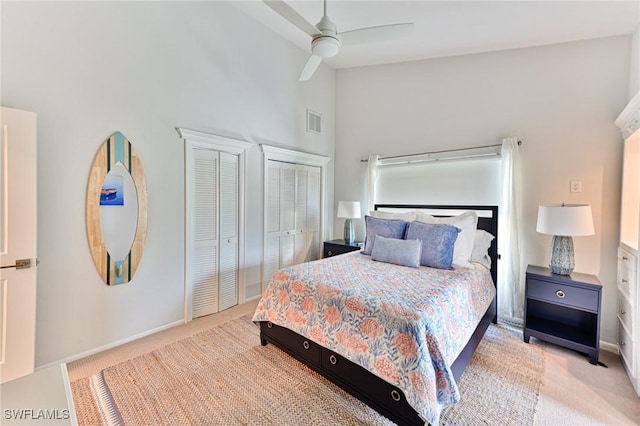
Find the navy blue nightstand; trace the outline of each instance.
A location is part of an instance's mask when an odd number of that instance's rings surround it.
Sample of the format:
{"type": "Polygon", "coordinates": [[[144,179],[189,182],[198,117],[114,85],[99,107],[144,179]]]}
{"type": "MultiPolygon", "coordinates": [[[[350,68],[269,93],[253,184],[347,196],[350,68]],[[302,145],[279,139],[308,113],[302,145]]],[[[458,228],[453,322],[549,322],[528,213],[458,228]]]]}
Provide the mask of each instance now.
{"type": "Polygon", "coordinates": [[[361,242],[355,242],[351,244],[347,244],[344,239],[338,239],[324,242],[323,256],[324,258],[346,253],[353,251],[358,251],[362,249],[365,243],[361,242]]]}
{"type": "Polygon", "coordinates": [[[526,274],[523,340],[529,344],[530,336],[555,344],[588,354],[590,363],[597,365],[599,356],[600,326],[602,287],[597,277],[586,274],[574,273],[568,276],[554,274],[547,268],[529,265],[526,274]]]}

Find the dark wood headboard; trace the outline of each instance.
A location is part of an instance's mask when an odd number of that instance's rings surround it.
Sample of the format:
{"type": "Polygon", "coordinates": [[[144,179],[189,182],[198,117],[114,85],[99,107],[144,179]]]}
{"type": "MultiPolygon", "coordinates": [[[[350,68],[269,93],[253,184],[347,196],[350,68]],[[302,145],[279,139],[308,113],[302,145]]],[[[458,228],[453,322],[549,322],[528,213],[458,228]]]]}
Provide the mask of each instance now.
{"type": "Polygon", "coordinates": [[[489,250],[489,255],[491,259],[491,273],[494,284],[497,288],[497,268],[499,256],[497,244],[498,240],[498,206],[483,206],[461,205],[435,205],[401,204],[375,204],[374,209],[379,210],[395,212],[406,212],[415,210],[422,211],[437,217],[447,217],[454,216],[469,210],[475,211],[478,215],[478,224],[477,228],[487,231],[495,237],[489,250]]]}

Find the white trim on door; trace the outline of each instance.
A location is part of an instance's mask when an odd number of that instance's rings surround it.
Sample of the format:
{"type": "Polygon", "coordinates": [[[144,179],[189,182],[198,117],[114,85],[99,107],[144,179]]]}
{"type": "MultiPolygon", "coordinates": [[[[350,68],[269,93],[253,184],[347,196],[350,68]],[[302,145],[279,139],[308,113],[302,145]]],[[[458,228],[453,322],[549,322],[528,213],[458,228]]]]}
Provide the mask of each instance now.
{"type": "Polygon", "coordinates": [[[185,260],[184,322],[193,320],[192,300],[193,290],[190,286],[190,265],[192,241],[190,231],[193,218],[188,210],[193,195],[192,190],[188,185],[187,178],[189,165],[193,162],[192,153],[193,148],[201,148],[219,151],[238,156],[238,293],[238,304],[244,303],[246,298],[245,277],[245,262],[246,238],[245,234],[246,224],[245,208],[246,204],[246,151],[251,148],[253,144],[243,140],[181,128],[175,128],[185,143],[185,260]]]}

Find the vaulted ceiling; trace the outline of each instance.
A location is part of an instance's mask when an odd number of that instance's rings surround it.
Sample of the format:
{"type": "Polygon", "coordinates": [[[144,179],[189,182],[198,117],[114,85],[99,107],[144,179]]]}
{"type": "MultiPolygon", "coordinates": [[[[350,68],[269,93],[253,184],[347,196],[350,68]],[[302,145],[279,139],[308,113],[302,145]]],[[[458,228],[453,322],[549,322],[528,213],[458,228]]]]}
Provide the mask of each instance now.
{"type": "MultiPolygon", "coordinates": [[[[343,46],[338,55],[323,61],[334,68],[344,68],[425,59],[551,44],[634,33],[640,22],[640,1],[421,1],[360,1],[328,0],[326,13],[341,31],[394,23],[414,22],[414,30],[412,35],[392,41],[343,46]]],[[[310,51],[310,36],[285,20],[261,1],[235,1],[234,5],[306,51],[310,51]]],[[[323,3],[319,0],[287,2],[291,7],[313,24],[319,21],[323,13],[323,3]]]]}

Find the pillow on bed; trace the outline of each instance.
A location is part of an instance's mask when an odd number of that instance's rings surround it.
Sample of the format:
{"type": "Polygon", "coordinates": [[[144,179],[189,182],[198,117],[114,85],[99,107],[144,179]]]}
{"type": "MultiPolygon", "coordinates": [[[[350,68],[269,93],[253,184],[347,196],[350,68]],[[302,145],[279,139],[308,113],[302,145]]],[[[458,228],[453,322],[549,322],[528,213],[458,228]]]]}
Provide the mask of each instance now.
{"type": "Polygon", "coordinates": [[[476,229],[474,243],[472,253],[470,258],[470,262],[474,262],[479,263],[489,268],[491,267],[491,259],[488,252],[492,242],[495,237],[487,231],[476,229]]]}
{"type": "Polygon", "coordinates": [[[407,240],[391,238],[386,238],[381,235],[376,236],[371,255],[372,260],[378,261],[416,268],[420,266],[422,242],[418,240],[407,240]]]}
{"type": "Polygon", "coordinates": [[[429,224],[414,221],[408,224],[405,238],[408,240],[413,239],[417,239],[421,241],[421,257],[420,264],[426,266],[442,269],[453,269],[452,263],[453,259],[455,243],[461,230],[454,226],[446,224],[429,224]]]}
{"type": "Polygon", "coordinates": [[[418,211],[400,212],[389,212],[377,210],[370,211],[370,216],[377,218],[386,219],[396,219],[403,220],[409,222],[416,220],[417,215],[418,211]]]}
{"type": "Polygon", "coordinates": [[[363,254],[370,255],[374,246],[374,242],[377,235],[389,238],[403,239],[406,231],[407,222],[402,220],[376,218],[366,215],[365,216],[366,234],[364,248],[362,252],[363,254]]]}
{"type": "Polygon", "coordinates": [[[461,230],[455,244],[453,262],[453,266],[458,267],[470,267],[469,260],[472,253],[478,219],[476,211],[468,211],[459,215],[450,217],[435,217],[422,212],[419,213],[416,220],[423,223],[440,224],[447,224],[455,226],[461,230]]]}

